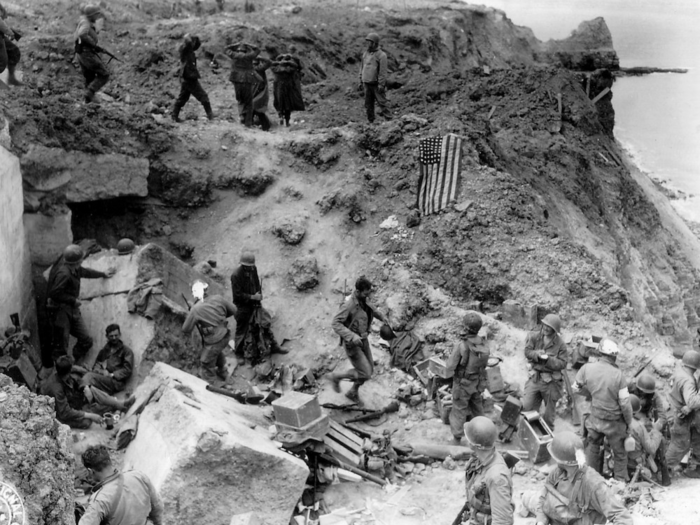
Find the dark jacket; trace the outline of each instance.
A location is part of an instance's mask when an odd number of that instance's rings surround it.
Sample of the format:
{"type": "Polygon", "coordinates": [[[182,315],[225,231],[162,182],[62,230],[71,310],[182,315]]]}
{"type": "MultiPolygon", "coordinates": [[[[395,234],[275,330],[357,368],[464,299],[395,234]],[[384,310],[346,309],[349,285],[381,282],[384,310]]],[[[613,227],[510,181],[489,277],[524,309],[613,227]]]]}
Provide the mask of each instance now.
{"type": "Polygon", "coordinates": [[[252,300],[251,296],[261,292],[261,286],[256,267],[252,266],[249,272],[244,266],[240,265],[230,276],[231,283],[233,302],[237,307],[245,309],[250,309],[260,305],[260,301],[252,300]]]}
{"type": "Polygon", "coordinates": [[[197,60],[195,52],[197,47],[195,43],[187,39],[179,48],[179,52],[181,64],[180,71],[180,78],[184,80],[196,80],[200,78],[197,66],[197,60]]]}
{"type": "Polygon", "coordinates": [[[525,356],[532,365],[534,370],[538,372],[552,374],[553,379],[558,380],[562,379],[561,373],[566,367],[568,358],[568,354],[566,345],[558,334],[555,334],[549,344],[545,344],[543,331],[538,331],[528,332],[525,349],[525,356]],[[545,360],[538,357],[545,352],[549,357],[545,360]]]}
{"type": "Polygon", "coordinates": [[[108,372],[112,373],[115,381],[126,382],[131,376],[133,372],[134,360],[134,356],[133,351],[120,340],[115,346],[108,343],[100,350],[96,360],[96,365],[104,361],[104,366],[108,372]]]}
{"type": "Polygon", "coordinates": [[[81,16],[80,20],[74,35],[75,39],[76,49],[77,53],[95,53],[95,47],[98,46],[98,35],[92,22],[86,16],[81,16]]]}
{"type": "Polygon", "coordinates": [[[65,263],[62,257],[52,266],[49,276],[47,288],[47,298],[57,304],[63,304],[74,306],[80,295],[80,278],[105,278],[106,274],[100,271],[82,267],[83,266],[72,267],[65,263]]]}
{"type": "Polygon", "coordinates": [[[72,426],[78,426],[85,417],[85,413],[82,409],[85,400],[78,380],[71,374],[62,378],[58,377],[55,369],[40,385],[40,394],[51,397],[55,400],[56,419],[62,423],[72,426]]]}
{"type": "Polygon", "coordinates": [[[357,291],[353,293],[343,304],[340,310],[333,319],[332,326],[333,330],[339,335],[346,345],[352,343],[353,335],[357,335],[366,340],[374,317],[384,321],[384,316],[375,310],[368,302],[360,300],[357,295],[357,291]]]}
{"type": "Polygon", "coordinates": [[[226,53],[232,60],[232,67],[229,80],[234,83],[242,83],[258,84],[263,81],[254,68],[254,60],[260,53],[259,49],[248,48],[248,50],[244,50],[227,48],[226,53]]]}

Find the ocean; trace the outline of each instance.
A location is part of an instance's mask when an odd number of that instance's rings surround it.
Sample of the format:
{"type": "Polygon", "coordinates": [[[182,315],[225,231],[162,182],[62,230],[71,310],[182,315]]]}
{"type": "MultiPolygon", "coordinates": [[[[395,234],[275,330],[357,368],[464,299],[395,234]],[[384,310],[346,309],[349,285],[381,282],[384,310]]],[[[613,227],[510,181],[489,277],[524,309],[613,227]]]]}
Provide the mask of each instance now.
{"type": "Polygon", "coordinates": [[[656,74],[639,77],[618,78],[613,88],[613,103],[616,114],[615,137],[641,169],[676,193],[679,198],[672,201],[681,216],[690,221],[700,223],[700,2],[692,0],[485,0],[486,4],[504,11],[515,24],[530,27],[539,40],[566,38],[582,21],[602,16],[610,29],[621,67],[648,66],[690,69],[687,74],[656,74]]]}

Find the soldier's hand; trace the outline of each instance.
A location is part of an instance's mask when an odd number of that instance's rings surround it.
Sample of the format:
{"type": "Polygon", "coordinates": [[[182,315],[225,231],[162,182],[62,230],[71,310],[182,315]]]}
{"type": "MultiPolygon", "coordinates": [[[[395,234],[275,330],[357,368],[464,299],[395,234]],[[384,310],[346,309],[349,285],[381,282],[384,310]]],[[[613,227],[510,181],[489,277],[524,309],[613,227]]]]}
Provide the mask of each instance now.
{"type": "Polygon", "coordinates": [[[116,268],[114,267],[109,267],[105,273],[107,278],[111,278],[112,276],[116,274],[116,268]]]}
{"type": "Polygon", "coordinates": [[[690,414],[690,411],[687,406],[683,406],[680,410],[680,411],[684,417],[690,414]]]}
{"type": "Polygon", "coordinates": [[[361,346],[362,344],[362,339],[359,335],[355,334],[353,334],[353,336],[351,340],[351,343],[356,346],[361,346]]]}
{"type": "Polygon", "coordinates": [[[542,360],[547,360],[549,356],[547,355],[549,354],[543,353],[541,354],[540,354],[539,358],[542,360]]]}
{"type": "Polygon", "coordinates": [[[100,415],[93,413],[86,412],[84,417],[90,420],[99,424],[102,424],[103,420],[103,419],[100,415]]]}
{"type": "Polygon", "coordinates": [[[261,301],[262,299],[262,295],[261,293],[257,293],[251,296],[251,300],[257,301],[261,301]]]}

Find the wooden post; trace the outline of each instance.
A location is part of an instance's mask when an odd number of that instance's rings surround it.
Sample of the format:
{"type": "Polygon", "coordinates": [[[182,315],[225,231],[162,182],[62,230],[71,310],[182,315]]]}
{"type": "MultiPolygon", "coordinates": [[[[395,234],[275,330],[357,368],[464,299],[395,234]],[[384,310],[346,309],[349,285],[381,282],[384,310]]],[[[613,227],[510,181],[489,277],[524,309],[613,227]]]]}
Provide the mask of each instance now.
{"type": "Polygon", "coordinates": [[[595,104],[606,95],[610,92],[610,89],[606,87],[606,88],[599,93],[592,101],[593,104],[595,104]]]}

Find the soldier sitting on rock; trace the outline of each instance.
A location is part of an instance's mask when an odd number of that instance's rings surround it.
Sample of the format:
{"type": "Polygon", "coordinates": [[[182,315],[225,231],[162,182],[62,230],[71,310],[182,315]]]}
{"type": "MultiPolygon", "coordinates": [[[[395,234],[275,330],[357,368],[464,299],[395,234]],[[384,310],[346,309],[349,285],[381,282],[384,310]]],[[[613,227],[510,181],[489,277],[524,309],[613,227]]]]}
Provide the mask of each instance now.
{"type": "Polygon", "coordinates": [[[132,350],[122,342],[119,324],[110,324],[106,329],[107,343],[99,353],[92,371],[85,374],[83,378],[83,385],[94,386],[110,394],[114,394],[123,390],[133,371],[134,361],[134,355],[132,350]]]}

